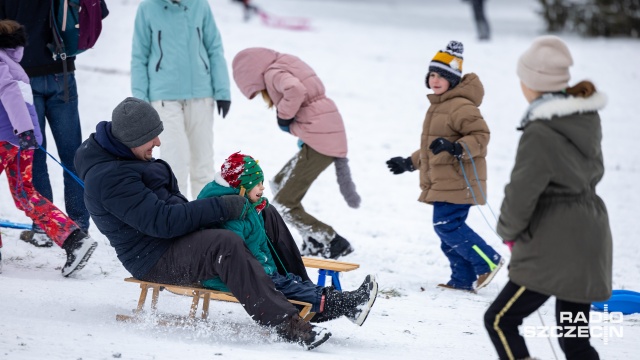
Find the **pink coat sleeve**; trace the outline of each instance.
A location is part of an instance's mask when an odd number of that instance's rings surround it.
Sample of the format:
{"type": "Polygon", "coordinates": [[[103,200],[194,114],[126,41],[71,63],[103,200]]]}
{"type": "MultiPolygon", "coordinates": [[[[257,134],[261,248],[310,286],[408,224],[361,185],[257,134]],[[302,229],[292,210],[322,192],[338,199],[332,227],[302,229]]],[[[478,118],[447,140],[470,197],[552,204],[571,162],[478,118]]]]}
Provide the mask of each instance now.
{"type": "Polygon", "coordinates": [[[283,119],[291,119],[295,117],[306,97],[307,92],[306,89],[299,79],[289,73],[284,71],[281,71],[273,77],[273,86],[275,90],[282,94],[283,98],[277,105],[278,116],[283,119]]]}

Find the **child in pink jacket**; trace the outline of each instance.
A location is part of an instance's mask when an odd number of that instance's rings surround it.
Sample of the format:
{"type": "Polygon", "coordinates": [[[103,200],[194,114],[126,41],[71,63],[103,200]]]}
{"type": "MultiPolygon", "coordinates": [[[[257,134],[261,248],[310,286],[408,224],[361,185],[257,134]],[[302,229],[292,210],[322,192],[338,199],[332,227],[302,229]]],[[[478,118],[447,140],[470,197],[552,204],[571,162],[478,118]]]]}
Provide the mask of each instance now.
{"type": "Polygon", "coordinates": [[[97,242],[84,233],[78,225],[48,200],[36,191],[32,182],[32,167],[34,151],[42,140],[29,79],[19,62],[21,60],[26,42],[26,33],[23,26],[13,20],[0,20],[0,174],[5,169],[15,206],[32,219],[34,223],[44,230],[47,236],[66,251],[67,260],[62,269],[63,276],[68,276],[72,273],[83,268],[97,246],[97,242]]]}
{"type": "Polygon", "coordinates": [[[250,100],[259,94],[271,108],[275,106],[278,124],[281,129],[299,138],[300,150],[280,171],[271,182],[272,190],[274,194],[273,204],[279,208],[285,220],[301,233],[303,240],[302,255],[317,255],[334,259],[350,253],[354,250],[347,240],[335,232],[333,228],[307,213],[301,203],[311,185],[322,172],[333,163],[335,164],[340,190],[350,207],[357,208],[361,202],[351,178],[347,155],[347,141],[343,120],[334,102],[325,95],[324,85],[311,67],[296,56],[279,53],[273,50],[264,48],[249,48],[237,53],[232,64],[234,80],[243,94],[250,100]]]}

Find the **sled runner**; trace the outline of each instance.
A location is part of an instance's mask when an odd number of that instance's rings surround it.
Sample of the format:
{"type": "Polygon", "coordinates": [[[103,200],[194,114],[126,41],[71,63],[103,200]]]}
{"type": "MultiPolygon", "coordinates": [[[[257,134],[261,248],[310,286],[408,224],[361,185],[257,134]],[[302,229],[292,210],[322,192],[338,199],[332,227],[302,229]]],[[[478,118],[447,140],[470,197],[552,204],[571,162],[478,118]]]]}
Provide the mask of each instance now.
{"type": "MultiPolygon", "coordinates": [[[[116,320],[134,322],[140,320],[140,315],[144,314],[144,309],[149,288],[152,290],[151,313],[157,313],[157,305],[160,292],[165,289],[176,294],[191,296],[192,300],[188,317],[180,320],[192,321],[196,321],[196,317],[201,297],[203,300],[201,315],[201,319],[207,320],[209,312],[209,306],[210,300],[215,300],[231,302],[239,302],[231,293],[218,291],[196,286],[181,286],[143,281],[130,277],[123,280],[140,284],[141,290],[137,308],[133,311],[133,315],[116,314],[116,320]]],[[[295,305],[299,310],[300,317],[308,321],[316,313],[310,312],[312,304],[294,300],[289,300],[289,302],[295,305]]]]}

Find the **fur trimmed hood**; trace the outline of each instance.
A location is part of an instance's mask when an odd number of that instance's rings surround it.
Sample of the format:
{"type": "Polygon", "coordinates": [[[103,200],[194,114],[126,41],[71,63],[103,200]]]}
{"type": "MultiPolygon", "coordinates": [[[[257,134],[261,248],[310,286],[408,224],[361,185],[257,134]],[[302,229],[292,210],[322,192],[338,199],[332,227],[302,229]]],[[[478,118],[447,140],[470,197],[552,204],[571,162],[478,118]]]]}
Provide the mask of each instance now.
{"type": "Polygon", "coordinates": [[[564,116],[578,113],[582,113],[598,111],[604,108],[607,102],[607,96],[601,93],[597,92],[587,98],[568,96],[562,94],[550,93],[546,94],[532,102],[528,109],[523,121],[522,128],[530,121],[539,120],[549,120],[555,116],[564,116]]]}
{"type": "Polygon", "coordinates": [[[560,93],[548,93],[532,102],[522,121],[519,130],[525,130],[533,122],[539,122],[547,126],[570,141],[584,155],[589,158],[599,156],[602,133],[598,110],[604,108],[607,102],[607,97],[603,94],[597,92],[587,98],[570,96],[560,93]]]}

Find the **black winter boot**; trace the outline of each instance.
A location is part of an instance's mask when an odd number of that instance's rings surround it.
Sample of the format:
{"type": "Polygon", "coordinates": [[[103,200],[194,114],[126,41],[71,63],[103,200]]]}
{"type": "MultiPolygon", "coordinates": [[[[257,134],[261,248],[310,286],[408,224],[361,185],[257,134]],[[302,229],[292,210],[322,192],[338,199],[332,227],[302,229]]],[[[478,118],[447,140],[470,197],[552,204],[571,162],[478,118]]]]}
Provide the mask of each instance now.
{"type": "Polygon", "coordinates": [[[307,239],[303,241],[302,247],[300,253],[304,256],[313,256],[320,255],[324,252],[325,248],[324,244],[319,242],[312,237],[308,237],[307,239]]]}
{"type": "Polygon", "coordinates": [[[353,291],[342,291],[332,290],[326,294],[324,310],[323,312],[314,316],[311,320],[313,322],[322,322],[335,319],[344,315],[351,321],[360,326],[364,323],[376,299],[378,290],[378,285],[373,275],[367,275],[361,286],[357,289],[353,291]]]}
{"type": "Polygon", "coordinates": [[[302,346],[307,350],[313,349],[325,342],[332,335],[329,331],[323,328],[311,324],[303,319],[296,313],[292,316],[286,319],[280,324],[275,327],[277,334],[287,341],[300,344],[302,346]]]}
{"type": "Polygon", "coordinates": [[[347,240],[338,234],[336,233],[335,237],[333,238],[328,246],[324,248],[322,255],[324,258],[333,259],[337,259],[342,256],[345,256],[353,252],[355,250],[353,248],[347,240]]]}
{"type": "Polygon", "coordinates": [[[77,270],[81,270],[86,264],[86,263],[96,248],[98,243],[79,229],[71,233],[68,238],[64,241],[62,248],[67,252],[67,260],[62,270],[62,275],[67,277],[77,270]]]}

